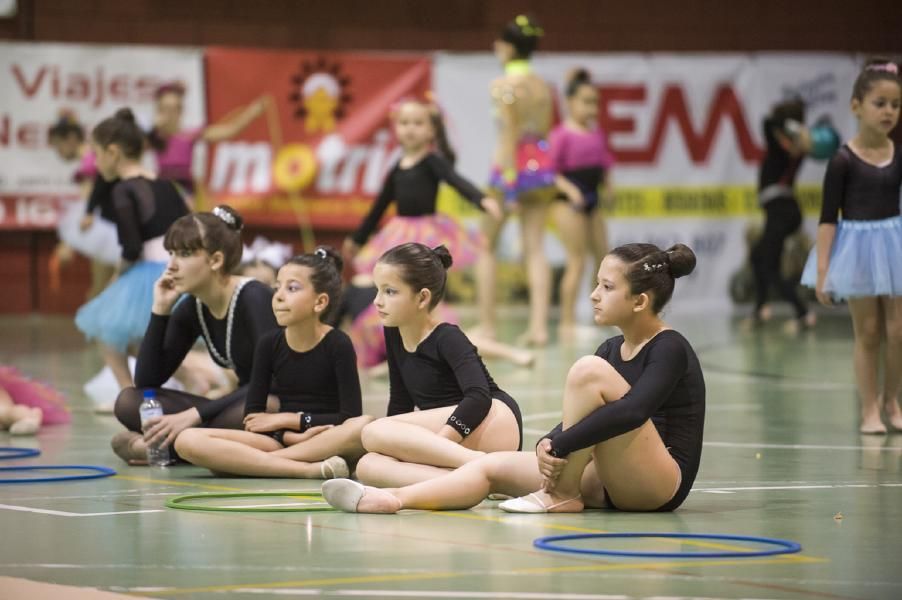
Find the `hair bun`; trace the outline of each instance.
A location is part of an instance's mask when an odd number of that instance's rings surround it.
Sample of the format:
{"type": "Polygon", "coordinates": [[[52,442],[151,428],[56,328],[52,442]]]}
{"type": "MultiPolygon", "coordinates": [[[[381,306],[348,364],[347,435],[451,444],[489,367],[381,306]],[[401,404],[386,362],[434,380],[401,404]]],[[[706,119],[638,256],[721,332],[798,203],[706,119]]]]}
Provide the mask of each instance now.
{"type": "Polygon", "coordinates": [[[134,124],[136,121],[134,114],[130,108],[125,107],[115,111],[114,118],[129,122],[134,124]]]}
{"type": "Polygon", "coordinates": [[[693,272],[696,265],[696,256],[692,250],[687,246],[683,244],[675,244],[666,250],[665,253],[670,267],[670,271],[674,279],[686,276],[693,272]]]}
{"type": "Polygon", "coordinates": [[[453,264],[453,260],[452,256],[449,251],[444,245],[440,245],[440,246],[433,248],[432,251],[439,259],[443,266],[446,270],[450,268],[453,264]]]}
{"type": "Polygon", "coordinates": [[[344,263],[340,253],[330,246],[318,246],[314,252],[315,255],[332,264],[336,270],[340,273],[343,271],[344,263]]]}

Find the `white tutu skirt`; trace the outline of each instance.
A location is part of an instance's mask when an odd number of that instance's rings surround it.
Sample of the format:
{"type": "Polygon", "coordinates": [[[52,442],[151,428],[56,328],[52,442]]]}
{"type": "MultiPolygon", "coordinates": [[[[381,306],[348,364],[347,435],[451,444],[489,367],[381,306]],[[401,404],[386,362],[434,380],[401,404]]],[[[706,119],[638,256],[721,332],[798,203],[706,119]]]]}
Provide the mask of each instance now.
{"type": "MultiPolygon", "coordinates": [[[[886,219],[869,221],[839,220],[834,240],[824,290],[838,299],[883,296],[902,296],[902,215],[886,219]]],[[[814,288],[817,284],[817,247],[811,250],[802,275],[801,284],[814,288]]]]}
{"type": "Polygon", "coordinates": [[[85,214],[83,202],[71,202],[63,208],[57,227],[58,235],[61,240],[76,251],[93,260],[112,265],[117,264],[121,253],[116,225],[95,214],[92,226],[83,232],[80,228],[80,221],[85,214]]]}
{"type": "Polygon", "coordinates": [[[149,324],[153,300],[153,289],[155,281],[161,276],[165,268],[165,263],[159,262],[139,261],[110,285],[96,297],[80,308],[76,314],[75,324],[89,340],[95,339],[122,352],[126,350],[129,344],[142,339],[149,324]]]}

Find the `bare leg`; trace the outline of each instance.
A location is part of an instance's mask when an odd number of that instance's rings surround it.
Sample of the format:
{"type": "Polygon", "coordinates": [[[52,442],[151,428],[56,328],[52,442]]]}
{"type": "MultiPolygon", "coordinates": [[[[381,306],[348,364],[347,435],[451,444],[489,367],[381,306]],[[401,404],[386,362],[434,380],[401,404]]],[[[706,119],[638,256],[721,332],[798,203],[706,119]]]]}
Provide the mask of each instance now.
{"type": "Polygon", "coordinates": [[[519,433],[516,418],[509,408],[497,399],[493,399],[489,412],[481,424],[460,444],[437,435],[456,408],[452,406],[403,414],[376,420],[364,428],[362,435],[363,446],[370,452],[375,452],[407,462],[446,468],[456,468],[481,456],[485,453],[516,449],[519,445],[519,433]]]}
{"type": "Polygon", "coordinates": [[[562,332],[572,328],[575,324],[575,306],[580,284],[585,268],[585,258],[587,251],[587,239],[588,221],[585,214],[577,210],[569,203],[555,202],[552,208],[552,215],[559,231],[559,237],[565,249],[566,255],[566,262],[565,271],[560,284],[560,322],[559,326],[562,332]]]}
{"type": "Polygon", "coordinates": [[[482,335],[489,338],[494,338],[496,334],[496,320],[495,305],[497,300],[496,295],[496,262],[495,253],[498,240],[504,221],[499,222],[487,215],[483,217],[482,227],[486,242],[480,253],[475,268],[479,314],[479,328],[482,335]]]}
{"type": "Polygon", "coordinates": [[[886,429],[881,420],[878,398],[878,364],[881,341],[881,310],[879,298],[850,298],[849,306],[853,322],[854,338],[854,357],[853,361],[861,404],[861,421],[860,432],[865,433],[884,433],[886,429]]]}
{"type": "Polygon", "coordinates": [[[443,476],[397,489],[385,490],[368,489],[357,505],[358,512],[395,512],[403,508],[433,510],[452,510],[469,508],[482,502],[489,493],[500,493],[516,496],[529,492],[541,485],[541,476],[538,470],[535,455],[531,452],[496,452],[485,456],[443,476]]]}
{"type": "Polygon", "coordinates": [[[356,472],[357,478],[365,484],[378,487],[397,487],[409,485],[447,475],[450,471],[449,469],[427,465],[401,462],[397,459],[374,452],[370,452],[360,459],[357,465],[356,472]]]}
{"type": "Polygon", "coordinates": [[[886,327],[886,347],[884,369],[884,389],[883,393],[884,411],[892,427],[897,430],[902,430],[902,413],[898,403],[899,397],[902,392],[902,297],[883,297],[881,300],[886,327]]]}
{"type": "Polygon", "coordinates": [[[523,339],[524,344],[543,346],[548,343],[548,333],[547,329],[551,287],[551,273],[543,245],[549,203],[541,192],[532,192],[521,198],[521,233],[529,288],[530,304],[528,330],[523,339]]]}
{"type": "Polygon", "coordinates": [[[297,461],[310,462],[317,462],[322,461],[332,456],[340,456],[350,462],[355,462],[366,453],[361,442],[361,433],[364,427],[376,419],[372,416],[365,415],[349,419],[340,425],[324,431],[310,438],[298,443],[293,443],[292,438],[301,434],[287,433],[284,438],[287,447],[273,451],[273,455],[297,461]]]}
{"type": "Polygon", "coordinates": [[[236,430],[192,428],[184,431],[176,438],[175,449],[181,457],[195,465],[207,468],[217,473],[259,477],[300,478],[321,478],[321,463],[301,462],[275,455],[274,451],[280,449],[281,445],[269,436],[236,430]]]}
{"type": "MultiPolygon", "coordinates": [[[[567,457],[567,464],[554,484],[533,494],[546,506],[559,505],[556,512],[571,512],[581,510],[584,502],[570,499],[578,498],[585,487],[584,472],[589,459],[593,457],[597,477],[610,492],[619,507],[630,510],[652,510],[664,504],[673,497],[680,481],[680,469],[670,455],[651,421],[647,421],[640,427],[594,446],[570,453],[567,457]]],[[[629,391],[630,386],[610,364],[596,356],[587,356],[578,360],[569,371],[564,393],[563,420],[565,430],[602,405],[618,401],[629,391]]]]}
{"type": "Polygon", "coordinates": [[[112,347],[102,343],[100,345],[101,353],[107,366],[109,366],[121,390],[134,385],[131,373],[128,364],[128,359],[127,354],[120,352],[112,347]]]}
{"type": "Polygon", "coordinates": [[[588,228],[588,236],[591,253],[595,260],[595,271],[597,272],[602,260],[609,250],[608,241],[607,226],[603,208],[599,207],[590,216],[588,228]]]}
{"type": "Polygon", "coordinates": [[[534,354],[527,350],[523,350],[484,336],[477,332],[466,332],[466,335],[484,358],[505,360],[519,366],[531,366],[535,359],[534,354]]]}

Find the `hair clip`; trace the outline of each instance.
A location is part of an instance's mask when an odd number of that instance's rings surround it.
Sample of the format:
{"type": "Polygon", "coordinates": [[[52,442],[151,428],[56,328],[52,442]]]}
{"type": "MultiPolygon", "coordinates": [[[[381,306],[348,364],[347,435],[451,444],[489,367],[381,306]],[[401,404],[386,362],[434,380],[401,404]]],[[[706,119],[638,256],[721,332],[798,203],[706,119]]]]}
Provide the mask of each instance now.
{"type": "Polygon", "coordinates": [[[326,250],[322,247],[318,247],[314,252],[314,255],[324,260],[328,259],[328,254],[326,250]]]}
{"type": "Polygon", "coordinates": [[[895,63],[891,62],[886,62],[888,63],[870,65],[865,68],[865,70],[880,71],[885,71],[898,76],[898,67],[895,63]]]}
{"type": "Polygon", "coordinates": [[[657,272],[662,270],[666,267],[666,263],[649,264],[651,263],[644,263],[643,267],[646,272],[657,272]]]}
{"type": "Polygon", "coordinates": [[[236,221],[234,215],[227,211],[221,207],[218,206],[212,209],[212,214],[220,219],[232,228],[236,228],[236,221]]]}

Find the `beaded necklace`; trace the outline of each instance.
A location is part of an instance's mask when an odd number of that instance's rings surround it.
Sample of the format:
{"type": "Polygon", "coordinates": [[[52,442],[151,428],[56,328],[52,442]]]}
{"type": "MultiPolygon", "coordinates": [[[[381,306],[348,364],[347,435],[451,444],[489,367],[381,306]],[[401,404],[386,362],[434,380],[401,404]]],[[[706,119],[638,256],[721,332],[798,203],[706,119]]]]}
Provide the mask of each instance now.
{"type": "Polygon", "coordinates": [[[231,342],[234,320],[234,314],[236,309],[238,296],[243,287],[253,279],[245,278],[239,281],[234,290],[229,302],[226,327],[225,357],[222,356],[216,348],[204,318],[202,309],[203,304],[199,299],[195,298],[197,316],[201,326],[205,343],[214,361],[221,366],[232,370],[236,370],[235,364],[232,358],[231,346],[231,342]]]}

